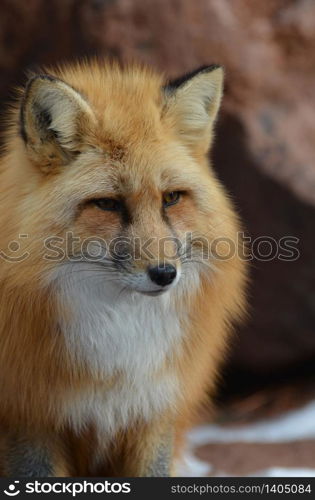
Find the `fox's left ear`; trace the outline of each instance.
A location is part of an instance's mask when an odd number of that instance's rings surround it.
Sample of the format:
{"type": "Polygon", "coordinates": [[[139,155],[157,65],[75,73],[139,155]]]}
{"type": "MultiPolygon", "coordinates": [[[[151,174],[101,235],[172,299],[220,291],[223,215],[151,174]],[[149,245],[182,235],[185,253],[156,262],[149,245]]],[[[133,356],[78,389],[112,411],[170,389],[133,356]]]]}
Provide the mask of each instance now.
{"type": "Polygon", "coordinates": [[[209,148],[211,143],[213,126],[219,109],[223,91],[223,81],[224,77],[223,68],[217,65],[205,66],[183,77],[168,83],[164,88],[166,103],[166,115],[173,123],[179,134],[186,143],[190,146],[206,152],[209,148]]]}
{"type": "Polygon", "coordinates": [[[52,76],[44,74],[34,76],[28,81],[21,104],[20,113],[20,128],[27,152],[33,162],[43,171],[49,171],[55,166],[65,165],[73,159],[84,141],[84,135],[94,121],[94,115],[89,104],[79,92],[61,80],[52,76]]]}

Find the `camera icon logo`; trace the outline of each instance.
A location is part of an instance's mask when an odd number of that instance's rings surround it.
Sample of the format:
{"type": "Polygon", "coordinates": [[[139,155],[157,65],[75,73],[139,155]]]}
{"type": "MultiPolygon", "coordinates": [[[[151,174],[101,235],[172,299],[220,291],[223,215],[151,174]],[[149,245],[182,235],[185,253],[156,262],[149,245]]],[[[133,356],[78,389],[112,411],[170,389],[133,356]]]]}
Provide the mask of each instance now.
{"type": "Polygon", "coordinates": [[[20,483],[18,482],[20,481],[14,481],[14,483],[12,483],[8,486],[8,490],[10,491],[4,490],[4,493],[8,496],[17,496],[20,492],[21,491],[17,489],[16,484],[20,483]]]}

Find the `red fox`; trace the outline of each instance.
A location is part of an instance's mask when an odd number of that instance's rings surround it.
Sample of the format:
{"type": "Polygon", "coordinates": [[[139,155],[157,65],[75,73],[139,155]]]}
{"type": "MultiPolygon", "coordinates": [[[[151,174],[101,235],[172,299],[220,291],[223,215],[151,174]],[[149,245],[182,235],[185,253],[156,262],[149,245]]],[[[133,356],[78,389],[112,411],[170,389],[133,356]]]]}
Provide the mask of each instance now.
{"type": "Polygon", "coordinates": [[[231,202],[209,165],[208,154],[222,94],[223,71],[220,66],[205,66],[179,79],[167,82],[164,76],[150,69],[135,65],[122,68],[117,64],[96,61],[73,64],[32,75],[9,114],[9,122],[0,167],[0,468],[2,476],[167,476],[173,474],[175,458],[180,454],[184,433],[196,412],[214,390],[217,375],[233,324],[241,318],[245,309],[246,265],[237,250],[239,222],[231,202]],[[227,241],[234,251],[222,258],[227,241]]]}

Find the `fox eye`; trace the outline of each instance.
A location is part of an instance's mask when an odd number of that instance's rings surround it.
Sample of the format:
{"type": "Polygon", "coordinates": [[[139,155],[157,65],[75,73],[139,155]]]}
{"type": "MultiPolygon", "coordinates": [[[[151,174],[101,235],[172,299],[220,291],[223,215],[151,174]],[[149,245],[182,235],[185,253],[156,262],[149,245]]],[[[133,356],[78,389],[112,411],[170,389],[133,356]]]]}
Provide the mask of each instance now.
{"type": "Polygon", "coordinates": [[[97,199],[93,200],[93,202],[96,206],[102,210],[107,211],[120,211],[122,208],[122,202],[116,199],[112,198],[99,198],[101,199],[97,199]]]}
{"type": "Polygon", "coordinates": [[[166,207],[176,204],[179,200],[181,195],[180,191],[170,191],[172,192],[167,192],[163,194],[163,206],[166,207]]]}

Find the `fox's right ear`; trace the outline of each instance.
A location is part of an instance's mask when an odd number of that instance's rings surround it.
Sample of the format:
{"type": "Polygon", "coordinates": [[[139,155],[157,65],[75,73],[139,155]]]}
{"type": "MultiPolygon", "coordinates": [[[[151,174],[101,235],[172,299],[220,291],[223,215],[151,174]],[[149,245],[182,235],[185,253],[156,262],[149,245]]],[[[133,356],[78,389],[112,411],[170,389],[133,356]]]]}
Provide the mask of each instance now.
{"type": "Polygon", "coordinates": [[[55,166],[67,164],[80,149],[84,135],[95,119],[93,112],[86,100],[79,93],[66,83],[54,77],[47,75],[35,75],[28,82],[22,100],[20,111],[20,125],[21,135],[25,143],[29,156],[44,171],[48,171],[55,166]]]}

